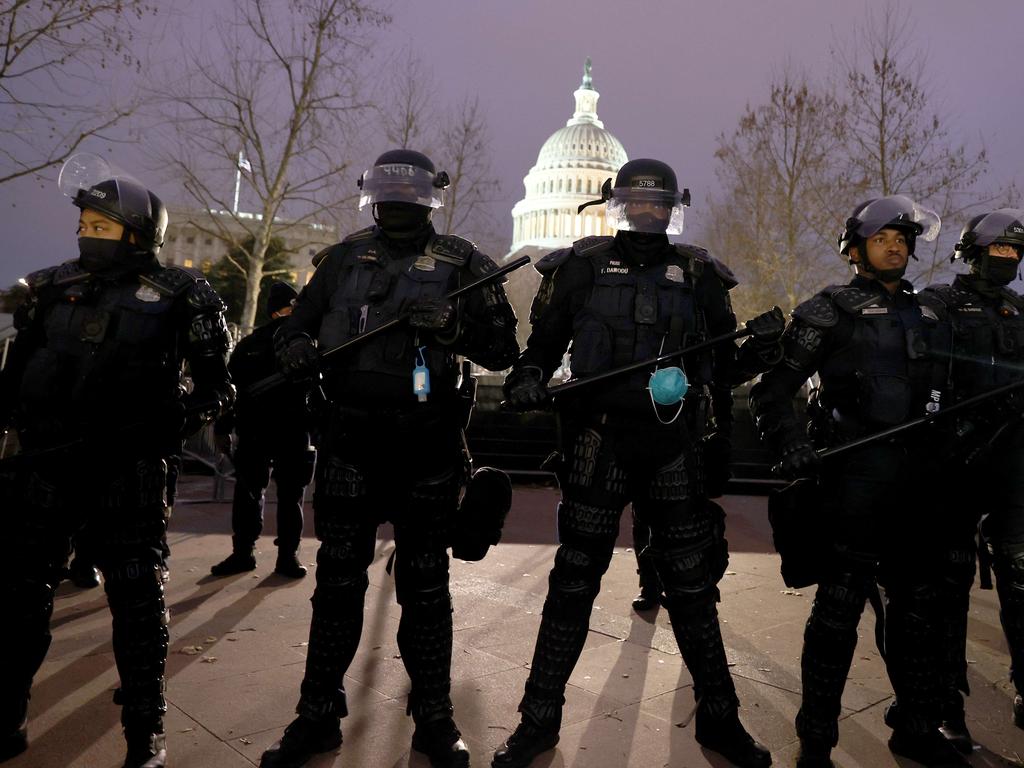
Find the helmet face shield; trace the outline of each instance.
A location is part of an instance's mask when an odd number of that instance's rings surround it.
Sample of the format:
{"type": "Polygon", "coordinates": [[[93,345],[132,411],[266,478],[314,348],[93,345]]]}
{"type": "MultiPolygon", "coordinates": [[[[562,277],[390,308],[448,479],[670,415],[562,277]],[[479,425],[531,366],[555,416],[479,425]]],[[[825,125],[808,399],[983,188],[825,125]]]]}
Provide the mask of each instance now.
{"type": "Polygon", "coordinates": [[[937,213],[921,206],[905,195],[893,195],[874,200],[854,216],[858,222],[854,231],[860,237],[866,239],[871,237],[881,230],[887,228],[905,228],[917,237],[926,241],[934,241],[940,232],[941,221],[937,213]]]}
{"type": "Polygon", "coordinates": [[[1024,248],[1024,210],[1007,208],[994,211],[983,217],[973,228],[974,244],[983,247],[996,243],[1005,243],[1024,248]]]}
{"type": "Polygon", "coordinates": [[[397,202],[413,204],[435,209],[443,206],[443,185],[439,175],[414,165],[402,163],[388,163],[374,166],[363,174],[360,181],[361,194],[359,201],[359,210],[380,202],[397,202]]]}
{"type": "Polygon", "coordinates": [[[684,207],[681,196],[678,191],[642,186],[644,179],[636,178],[632,187],[613,187],[611,198],[607,201],[606,218],[608,226],[618,230],[659,234],[679,234],[683,232],[684,218],[684,207]]]}

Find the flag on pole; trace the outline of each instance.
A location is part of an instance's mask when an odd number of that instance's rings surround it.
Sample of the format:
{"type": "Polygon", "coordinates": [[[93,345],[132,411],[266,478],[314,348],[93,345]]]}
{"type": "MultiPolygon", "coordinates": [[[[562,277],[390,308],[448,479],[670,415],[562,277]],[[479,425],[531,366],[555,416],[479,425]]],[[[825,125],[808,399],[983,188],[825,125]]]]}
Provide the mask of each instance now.
{"type": "Polygon", "coordinates": [[[238,165],[239,169],[247,172],[251,172],[252,170],[250,162],[245,158],[241,150],[238,155],[238,165]]]}

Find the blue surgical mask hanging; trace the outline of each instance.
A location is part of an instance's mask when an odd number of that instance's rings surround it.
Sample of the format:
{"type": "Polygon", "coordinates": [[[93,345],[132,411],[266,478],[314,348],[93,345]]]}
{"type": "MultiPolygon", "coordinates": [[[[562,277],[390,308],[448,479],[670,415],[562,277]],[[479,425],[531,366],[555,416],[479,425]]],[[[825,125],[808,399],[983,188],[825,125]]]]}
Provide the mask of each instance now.
{"type": "MultiPolygon", "coordinates": [[[[689,388],[687,377],[682,369],[677,366],[670,366],[661,369],[657,369],[651,374],[647,388],[649,392],[656,417],[662,424],[672,424],[679,416],[683,406],[683,399],[689,388]],[[678,408],[668,421],[662,418],[657,405],[670,406],[678,403],[678,408]]],[[[658,353],[662,354],[664,343],[664,338],[658,353]]]]}

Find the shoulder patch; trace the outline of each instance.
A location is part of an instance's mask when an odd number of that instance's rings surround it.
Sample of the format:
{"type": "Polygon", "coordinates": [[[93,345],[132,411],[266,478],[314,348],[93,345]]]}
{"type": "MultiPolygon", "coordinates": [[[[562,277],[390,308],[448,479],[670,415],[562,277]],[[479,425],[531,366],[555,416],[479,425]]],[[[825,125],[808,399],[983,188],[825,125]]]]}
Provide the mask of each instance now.
{"type": "Polygon", "coordinates": [[[835,305],[847,313],[856,314],[862,309],[875,303],[880,299],[879,294],[875,291],[870,291],[849,285],[836,288],[832,287],[827,288],[825,292],[829,293],[835,305]]]}
{"type": "Polygon", "coordinates": [[[201,272],[189,268],[178,266],[170,266],[139,275],[140,282],[151,287],[164,296],[179,296],[199,281],[206,282],[201,272]]]}
{"type": "Polygon", "coordinates": [[[470,263],[471,258],[476,250],[475,245],[467,239],[454,235],[438,235],[431,242],[427,249],[430,255],[439,260],[454,264],[458,266],[465,266],[470,263]]]}
{"type": "Polygon", "coordinates": [[[575,248],[563,248],[547,254],[534,263],[534,268],[543,275],[548,275],[553,273],[575,253],[575,248]]]}
{"type": "Polygon", "coordinates": [[[839,316],[834,303],[826,292],[821,292],[796,307],[792,314],[794,318],[798,318],[810,325],[824,328],[831,327],[837,324],[839,316]]]}
{"type": "Polygon", "coordinates": [[[613,246],[614,238],[610,236],[589,236],[576,241],[574,243],[571,250],[580,255],[591,255],[604,249],[613,246]]]}

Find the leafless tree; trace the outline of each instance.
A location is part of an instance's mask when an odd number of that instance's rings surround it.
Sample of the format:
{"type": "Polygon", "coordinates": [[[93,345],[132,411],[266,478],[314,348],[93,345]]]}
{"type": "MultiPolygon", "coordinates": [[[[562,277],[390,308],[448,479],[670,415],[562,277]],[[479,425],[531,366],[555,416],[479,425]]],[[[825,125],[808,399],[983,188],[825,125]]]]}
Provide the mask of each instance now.
{"type": "Polygon", "coordinates": [[[441,127],[438,154],[450,177],[451,184],[446,191],[446,199],[437,228],[446,234],[458,233],[479,239],[493,239],[493,222],[490,205],[499,199],[500,183],[491,166],[490,139],[488,125],[477,97],[464,99],[441,127]]]}
{"type": "Polygon", "coordinates": [[[936,211],[947,225],[943,237],[931,244],[921,242],[916,252],[921,262],[913,263],[907,277],[927,283],[940,276],[947,265],[956,223],[966,219],[971,209],[989,204],[1005,195],[1005,190],[984,190],[979,185],[989,163],[984,149],[973,150],[950,137],[950,118],[937,112],[927,78],[927,58],[914,44],[909,12],[891,1],[878,13],[869,12],[862,24],[836,48],[836,59],[841,63],[836,78],[838,97],[846,107],[846,176],[849,195],[841,202],[842,210],[851,210],[858,200],[877,195],[905,194],[936,211]]]}
{"type": "Polygon", "coordinates": [[[834,262],[826,255],[834,249],[834,225],[829,216],[829,195],[835,183],[835,156],[841,141],[842,109],[827,92],[812,85],[807,76],[788,69],[771,82],[767,103],[747,108],[732,135],[719,135],[716,173],[721,183],[722,195],[711,200],[709,222],[703,235],[713,251],[734,268],[742,281],[734,295],[741,320],[778,303],[791,310],[799,300],[820,286],[834,262]]]}
{"type": "Polygon", "coordinates": [[[125,96],[109,84],[115,73],[130,72],[140,64],[132,49],[138,23],[157,9],[143,0],[8,0],[0,5],[0,135],[0,184],[39,172],[62,162],[90,137],[105,137],[105,133],[137,109],[138,98],[125,96]],[[100,70],[107,85],[97,101],[95,84],[100,70]]]}
{"type": "Polygon", "coordinates": [[[265,258],[271,237],[340,217],[341,207],[355,196],[355,171],[349,159],[360,116],[369,112],[369,102],[362,95],[358,67],[373,29],[390,21],[388,17],[362,0],[295,0],[285,8],[268,0],[253,0],[235,8],[236,17],[217,26],[222,29],[219,48],[211,55],[208,47],[188,55],[189,71],[173,89],[173,97],[165,103],[163,113],[173,135],[160,153],[164,162],[175,169],[191,197],[207,213],[192,223],[223,240],[232,251],[245,253],[234,265],[246,276],[246,294],[242,317],[243,330],[252,329],[265,258]],[[232,199],[238,166],[246,171],[242,176],[242,199],[256,210],[242,213],[232,199]]]}
{"type": "Polygon", "coordinates": [[[379,111],[379,117],[390,148],[412,149],[430,155],[435,138],[437,113],[435,106],[438,97],[435,75],[415,54],[407,53],[405,57],[395,60],[390,67],[391,76],[387,80],[379,111]]]}

